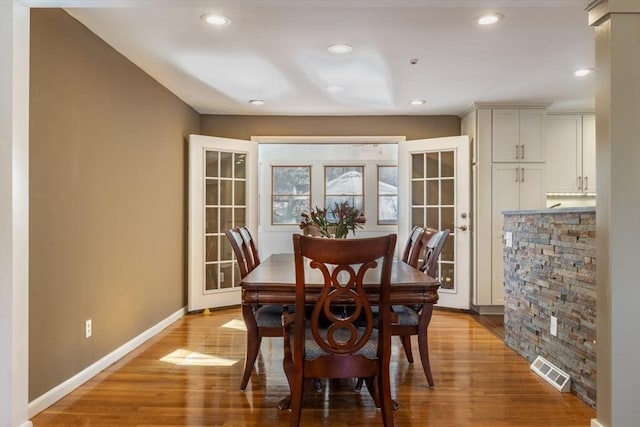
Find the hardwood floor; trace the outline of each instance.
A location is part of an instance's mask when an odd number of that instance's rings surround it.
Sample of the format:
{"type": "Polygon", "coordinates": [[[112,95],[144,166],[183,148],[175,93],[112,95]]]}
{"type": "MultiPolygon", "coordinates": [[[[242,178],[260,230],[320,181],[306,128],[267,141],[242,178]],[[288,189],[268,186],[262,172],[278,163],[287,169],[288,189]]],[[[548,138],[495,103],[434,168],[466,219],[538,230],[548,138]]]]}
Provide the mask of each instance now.
{"type": "MultiPolygon", "coordinates": [[[[214,312],[208,316],[198,314],[186,316],[33,419],[34,426],[229,426],[288,426],[288,412],[277,410],[277,402],[289,392],[281,366],[282,350],[281,338],[264,338],[254,374],[245,393],[239,390],[245,347],[242,316],[238,308],[214,312]]],[[[392,360],[392,394],[401,406],[394,414],[396,426],[486,427],[569,426],[588,426],[595,412],[570,393],[561,394],[531,372],[527,361],[503,344],[499,338],[467,314],[435,310],[429,332],[431,364],[436,384],[435,388],[429,389],[420,364],[408,365],[398,340],[394,340],[392,360]]],[[[307,390],[302,418],[302,426],[381,426],[380,416],[366,390],[354,393],[350,380],[325,384],[322,392],[307,390]]],[[[418,354],[417,343],[414,338],[414,354],[418,354]]]]}

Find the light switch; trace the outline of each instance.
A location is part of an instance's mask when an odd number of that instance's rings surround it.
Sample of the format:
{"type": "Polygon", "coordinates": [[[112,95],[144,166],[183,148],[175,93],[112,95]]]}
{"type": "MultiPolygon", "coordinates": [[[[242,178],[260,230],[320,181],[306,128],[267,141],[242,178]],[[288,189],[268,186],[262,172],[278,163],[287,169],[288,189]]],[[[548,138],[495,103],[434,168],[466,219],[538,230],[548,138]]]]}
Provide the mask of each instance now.
{"type": "Polygon", "coordinates": [[[514,245],[513,244],[512,232],[505,232],[505,246],[509,248],[510,248],[514,245]]]}

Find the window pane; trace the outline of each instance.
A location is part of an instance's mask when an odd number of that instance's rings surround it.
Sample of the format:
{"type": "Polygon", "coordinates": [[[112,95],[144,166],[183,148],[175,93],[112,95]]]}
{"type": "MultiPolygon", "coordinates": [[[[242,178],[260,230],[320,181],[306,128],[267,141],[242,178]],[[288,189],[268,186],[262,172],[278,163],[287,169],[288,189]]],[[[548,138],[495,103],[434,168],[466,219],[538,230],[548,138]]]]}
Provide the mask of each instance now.
{"type": "Polygon", "coordinates": [[[342,166],[338,167],[332,166],[327,166],[325,169],[325,191],[326,195],[363,195],[363,176],[364,168],[361,166],[342,166]]]}
{"type": "Polygon", "coordinates": [[[207,208],[205,212],[206,218],[206,222],[205,233],[219,233],[218,224],[218,208],[207,208]]]}
{"type": "Polygon", "coordinates": [[[220,208],[220,231],[221,233],[232,227],[233,227],[233,223],[232,208],[220,208]]]}
{"type": "Polygon", "coordinates": [[[439,205],[440,200],[439,193],[439,180],[431,180],[427,182],[427,205],[433,206],[434,205],[439,205]]]}
{"type": "MultiPolygon", "coordinates": [[[[331,197],[326,197],[326,207],[330,210],[334,208],[336,203],[338,204],[346,202],[351,206],[363,212],[363,196],[333,196],[331,197]]],[[[331,212],[328,212],[328,218],[331,212]]]]}
{"type": "Polygon", "coordinates": [[[227,178],[232,178],[233,166],[234,166],[233,161],[233,153],[225,152],[219,152],[220,158],[220,176],[227,178]]]}
{"type": "Polygon", "coordinates": [[[205,204],[208,205],[218,205],[218,179],[206,179],[206,186],[205,193],[206,191],[205,199],[206,197],[205,204]]]}
{"type": "Polygon", "coordinates": [[[424,154],[411,154],[412,168],[412,178],[424,178],[424,154]]]}
{"type": "Polygon", "coordinates": [[[447,289],[452,290],[455,288],[454,283],[454,264],[450,263],[440,263],[441,285],[441,289],[447,289]]]}
{"type": "Polygon", "coordinates": [[[235,208],[234,211],[234,223],[236,227],[241,227],[247,225],[246,220],[246,209],[244,208],[235,208]]]}
{"type": "Polygon", "coordinates": [[[218,290],[218,264],[207,264],[205,268],[206,272],[205,273],[205,290],[218,290]]]}
{"type": "Polygon", "coordinates": [[[311,168],[308,166],[293,167],[275,166],[272,169],[272,190],[274,195],[310,195],[310,176],[311,168]]]}
{"type": "Polygon", "coordinates": [[[454,197],[455,193],[454,184],[454,179],[442,179],[441,182],[441,194],[442,198],[441,205],[454,205],[454,197]]]}
{"type": "Polygon", "coordinates": [[[232,272],[234,267],[234,263],[220,263],[220,288],[231,288],[233,285],[233,279],[232,272]]]}
{"type": "Polygon", "coordinates": [[[214,261],[218,261],[218,236],[206,236],[206,255],[205,261],[209,262],[214,261]]]}
{"type": "Polygon", "coordinates": [[[235,161],[234,165],[235,169],[235,178],[238,179],[242,179],[246,178],[246,154],[236,153],[235,156],[235,161]]]}
{"type": "Polygon", "coordinates": [[[435,178],[439,177],[439,151],[434,153],[427,153],[427,169],[426,178],[435,178]]]}
{"type": "Polygon", "coordinates": [[[427,215],[426,227],[431,228],[438,229],[440,228],[439,219],[439,208],[428,208],[426,209],[427,215]]]}
{"type": "Polygon", "coordinates": [[[415,226],[424,226],[425,222],[424,215],[424,209],[422,208],[412,208],[411,213],[411,228],[415,226]]]}
{"type": "Polygon", "coordinates": [[[310,198],[307,196],[274,196],[272,203],[272,224],[296,224],[301,222],[301,213],[310,211],[310,198]]]}
{"type": "Polygon", "coordinates": [[[454,207],[443,207],[441,210],[442,219],[441,217],[441,225],[442,229],[449,229],[452,233],[455,229],[454,218],[454,207]]]}
{"type": "Polygon", "coordinates": [[[446,240],[441,253],[441,259],[444,261],[454,261],[454,246],[455,238],[454,240],[453,235],[452,233],[446,240]]]}
{"type": "Polygon", "coordinates": [[[235,191],[234,192],[234,205],[246,205],[246,181],[235,181],[234,184],[235,191]]]}
{"type": "Polygon", "coordinates": [[[233,181],[229,180],[220,180],[220,205],[232,205],[233,203],[232,195],[233,181]]]}
{"type": "Polygon", "coordinates": [[[228,240],[225,235],[225,238],[220,240],[221,247],[220,258],[221,261],[226,261],[224,260],[231,261],[233,258],[233,251],[230,244],[228,240]]]}
{"type": "Polygon", "coordinates": [[[218,151],[206,151],[205,161],[206,165],[205,170],[205,177],[218,177],[218,151]]]}
{"type": "Polygon", "coordinates": [[[378,206],[378,220],[379,224],[396,224],[398,219],[398,215],[397,208],[398,200],[397,196],[380,196],[378,206]]]}
{"type": "Polygon", "coordinates": [[[411,186],[412,184],[411,198],[412,196],[411,204],[415,206],[422,206],[425,204],[424,195],[424,188],[425,184],[424,181],[412,181],[411,186]]]}
{"type": "Polygon", "coordinates": [[[455,177],[454,160],[454,151],[442,151],[441,154],[441,177],[455,177]]]}

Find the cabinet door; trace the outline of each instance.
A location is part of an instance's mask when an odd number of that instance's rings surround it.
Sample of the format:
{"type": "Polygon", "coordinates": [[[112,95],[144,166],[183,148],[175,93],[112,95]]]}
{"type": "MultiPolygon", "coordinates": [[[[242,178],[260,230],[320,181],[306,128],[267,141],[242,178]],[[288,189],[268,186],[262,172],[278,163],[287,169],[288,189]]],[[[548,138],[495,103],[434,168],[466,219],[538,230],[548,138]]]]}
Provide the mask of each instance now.
{"type": "Polygon", "coordinates": [[[544,162],[545,158],[545,146],[544,142],[545,126],[546,111],[541,109],[521,109],[519,112],[519,129],[520,147],[519,158],[520,162],[544,162]]]}
{"type": "Polygon", "coordinates": [[[595,117],[594,115],[584,115],[582,123],[582,148],[583,180],[583,191],[593,193],[591,192],[596,192],[596,140],[595,117]]]}
{"type": "Polygon", "coordinates": [[[492,158],[493,162],[515,162],[519,161],[520,143],[519,137],[520,133],[519,109],[493,109],[492,114],[492,158]]]}
{"type": "Polygon", "coordinates": [[[582,159],[580,155],[582,142],[582,117],[578,115],[551,115],[546,118],[545,138],[546,152],[546,179],[548,192],[574,192],[581,191],[580,183],[582,159]]]}
{"type": "Polygon", "coordinates": [[[544,209],[546,204],[545,177],[545,164],[520,164],[519,183],[519,209],[523,210],[538,209],[544,209]]]}
{"type": "Polygon", "coordinates": [[[515,163],[509,164],[494,164],[492,167],[492,228],[491,257],[491,303],[494,305],[500,305],[504,303],[504,274],[503,251],[503,218],[502,211],[519,209],[519,183],[520,165],[515,163]]]}

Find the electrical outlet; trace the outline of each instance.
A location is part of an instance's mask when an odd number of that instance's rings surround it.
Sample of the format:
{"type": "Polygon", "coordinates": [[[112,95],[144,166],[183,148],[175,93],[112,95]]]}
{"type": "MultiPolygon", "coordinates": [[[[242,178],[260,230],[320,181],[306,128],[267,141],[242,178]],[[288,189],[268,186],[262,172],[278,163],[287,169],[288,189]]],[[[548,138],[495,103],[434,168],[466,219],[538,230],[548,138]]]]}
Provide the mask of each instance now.
{"type": "Polygon", "coordinates": [[[508,249],[509,248],[513,246],[513,239],[512,232],[505,232],[505,245],[508,249]]]}
{"type": "Polygon", "coordinates": [[[551,316],[550,321],[550,334],[555,337],[557,337],[557,330],[558,324],[557,317],[553,316],[551,316]]]}
{"type": "Polygon", "coordinates": [[[92,335],[92,321],[93,320],[89,319],[85,321],[85,338],[90,338],[92,335]]]}
{"type": "Polygon", "coordinates": [[[220,272],[219,275],[219,281],[220,283],[224,283],[225,277],[225,276],[224,272],[220,272]]]}

